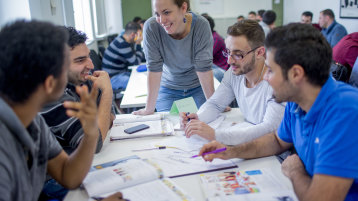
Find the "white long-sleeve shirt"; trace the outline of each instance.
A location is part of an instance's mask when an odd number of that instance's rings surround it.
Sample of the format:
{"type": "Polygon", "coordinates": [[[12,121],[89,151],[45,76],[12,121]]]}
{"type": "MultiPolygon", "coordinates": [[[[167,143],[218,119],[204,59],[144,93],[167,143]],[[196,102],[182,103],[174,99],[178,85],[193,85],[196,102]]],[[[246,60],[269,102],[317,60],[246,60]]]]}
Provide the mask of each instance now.
{"type": "Polygon", "coordinates": [[[231,67],[225,74],[223,79],[220,85],[212,96],[200,108],[198,112],[199,120],[208,123],[216,119],[232,101],[236,98],[239,107],[245,118],[246,122],[237,124],[233,126],[224,128],[219,128],[215,130],[215,134],[216,140],[224,144],[233,145],[239,144],[250,141],[263,135],[274,131],[277,129],[283,117],[285,108],[285,104],[280,104],[275,102],[272,96],[273,90],[267,81],[263,80],[259,84],[252,88],[247,88],[244,75],[237,76],[233,74],[231,67]]]}

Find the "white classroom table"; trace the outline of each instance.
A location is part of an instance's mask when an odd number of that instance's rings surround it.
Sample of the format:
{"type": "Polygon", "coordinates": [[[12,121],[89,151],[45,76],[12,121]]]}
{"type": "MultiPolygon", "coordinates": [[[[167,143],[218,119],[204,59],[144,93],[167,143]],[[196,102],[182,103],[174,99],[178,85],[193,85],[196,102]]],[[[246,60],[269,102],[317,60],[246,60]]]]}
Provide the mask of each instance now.
{"type": "MultiPolygon", "coordinates": [[[[132,70],[127,86],[126,90],[124,91],[124,95],[121,102],[120,107],[121,108],[122,108],[145,107],[146,103],[147,95],[147,72],[137,72],[136,68],[139,66],[134,66],[129,68],[132,69],[132,70]]],[[[214,77],[214,87],[216,90],[219,85],[220,84],[218,80],[214,77]]]]}
{"type": "MultiPolygon", "coordinates": [[[[183,131],[177,131],[175,136],[155,137],[140,138],[121,140],[109,142],[109,136],[107,136],[102,149],[99,154],[95,154],[92,165],[96,165],[115,160],[129,156],[136,155],[140,157],[140,152],[132,152],[132,150],[146,148],[154,143],[170,137],[178,137],[183,134],[183,131]]],[[[293,189],[290,180],[281,173],[281,165],[275,156],[267,157],[256,159],[238,161],[238,166],[239,170],[249,170],[266,168],[271,170],[273,173],[281,183],[291,189],[293,189]]],[[[181,177],[173,178],[171,179],[189,195],[197,201],[203,201],[206,200],[202,191],[199,176],[199,174],[181,177]]],[[[66,201],[85,201],[90,200],[85,190],[81,189],[74,190],[71,190],[64,199],[66,201]]],[[[236,123],[244,121],[244,118],[239,108],[234,108],[229,112],[223,113],[226,117],[225,121],[236,123]]],[[[179,122],[178,116],[167,115],[165,116],[174,123],[179,122]]],[[[123,114],[127,116],[132,114],[123,114]]],[[[228,169],[224,171],[231,170],[228,169]]]]}

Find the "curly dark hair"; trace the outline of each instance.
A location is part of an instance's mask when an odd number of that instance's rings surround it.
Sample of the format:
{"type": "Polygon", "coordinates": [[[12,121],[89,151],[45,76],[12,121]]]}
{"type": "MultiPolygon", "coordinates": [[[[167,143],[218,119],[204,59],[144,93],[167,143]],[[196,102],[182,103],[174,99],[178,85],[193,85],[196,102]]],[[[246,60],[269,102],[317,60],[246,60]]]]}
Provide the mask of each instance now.
{"type": "Polygon", "coordinates": [[[47,22],[19,20],[5,25],[0,32],[0,95],[13,103],[20,103],[26,101],[41,83],[43,83],[48,76],[52,75],[57,78],[61,75],[63,68],[65,53],[66,43],[68,39],[68,35],[63,27],[56,26],[47,22]]]}
{"type": "Polygon", "coordinates": [[[274,59],[277,64],[281,66],[283,76],[287,79],[288,77],[287,72],[291,69],[293,65],[297,64],[303,67],[304,70],[309,82],[314,85],[319,86],[323,86],[328,79],[330,66],[332,61],[332,50],[330,45],[320,31],[312,26],[307,24],[293,23],[282,27],[278,27],[272,30],[267,36],[265,42],[265,46],[269,52],[271,49],[275,54],[274,59]]]}
{"type": "Polygon", "coordinates": [[[85,43],[87,39],[87,35],[84,32],[77,30],[73,27],[65,27],[67,30],[69,35],[69,39],[67,43],[70,47],[72,49],[76,47],[77,45],[85,43]]]}

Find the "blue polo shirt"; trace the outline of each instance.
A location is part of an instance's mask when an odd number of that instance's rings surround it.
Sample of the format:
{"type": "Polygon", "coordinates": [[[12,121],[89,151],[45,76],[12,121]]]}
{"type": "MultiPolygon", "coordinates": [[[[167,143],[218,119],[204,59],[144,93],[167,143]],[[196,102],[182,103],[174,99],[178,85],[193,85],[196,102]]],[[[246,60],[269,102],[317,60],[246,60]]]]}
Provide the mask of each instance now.
{"type": "Polygon", "coordinates": [[[321,32],[324,36],[328,42],[331,46],[332,47],[334,47],[346,34],[347,36],[347,32],[344,26],[338,23],[334,20],[332,24],[329,27],[325,28],[322,29],[321,32]]]}
{"type": "Polygon", "coordinates": [[[288,143],[293,143],[299,156],[304,164],[306,170],[311,177],[315,174],[322,174],[355,179],[347,195],[346,200],[357,200],[358,196],[358,96],[358,90],[344,83],[335,81],[330,77],[322,88],[317,98],[308,113],[304,111],[295,103],[287,103],[283,120],[278,130],[278,136],[284,141],[288,143]]]}

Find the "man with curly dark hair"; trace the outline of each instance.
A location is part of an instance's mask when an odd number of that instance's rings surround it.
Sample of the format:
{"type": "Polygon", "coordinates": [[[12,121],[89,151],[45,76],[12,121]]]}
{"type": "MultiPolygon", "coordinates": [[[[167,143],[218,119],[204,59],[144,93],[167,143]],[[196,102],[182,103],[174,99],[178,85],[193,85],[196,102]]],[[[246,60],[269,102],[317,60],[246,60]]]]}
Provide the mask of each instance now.
{"type": "MultiPolygon", "coordinates": [[[[76,86],[81,85],[85,85],[92,89],[92,85],[96,85],[100,91],[97,101],[98,109],[98,125],[99,129],[97,141],[97,147],[96,152],[99,152],[101,148],[114,119],[114,115],[111,114],[112,102],[112,97],[113,93],[108,73],[104,71],[94,71],[92,76],[91,72],[94,67],[89,55],[90,51],[85,43],[87,38],[86,34],[77,30],[72,27],[66,27],[70,39],[67,42],[70,48],[70,65],[68,75],[68,83],[61,98],[57,101],[47,105],[43,108],[41,114],[63,148],[68,154],[72,153],[80,144],[84,135],[84,132],[79,119],[68,117],[66,113],[66,109],[63,106],[63,102],[68,101],[73,101],[80,102],[80,96],[76,90],[76,86]]],[[[50,197],[63,198],[67,192],[67,190],[58,185],[54,180],[50,180],[45,184],[44,193],[50,197]]]]}

